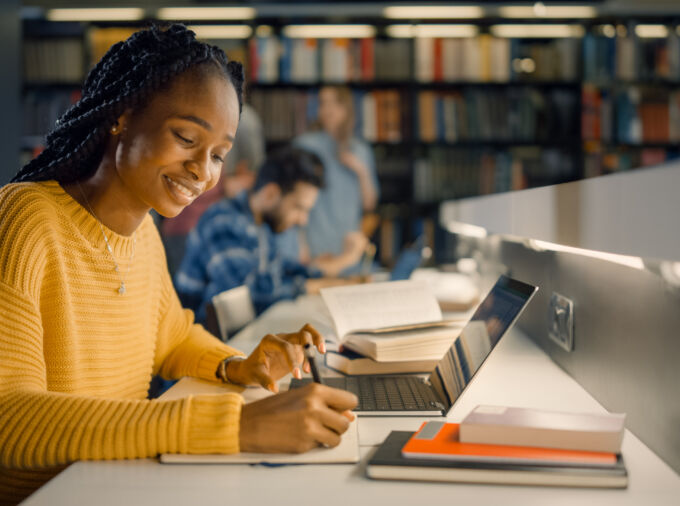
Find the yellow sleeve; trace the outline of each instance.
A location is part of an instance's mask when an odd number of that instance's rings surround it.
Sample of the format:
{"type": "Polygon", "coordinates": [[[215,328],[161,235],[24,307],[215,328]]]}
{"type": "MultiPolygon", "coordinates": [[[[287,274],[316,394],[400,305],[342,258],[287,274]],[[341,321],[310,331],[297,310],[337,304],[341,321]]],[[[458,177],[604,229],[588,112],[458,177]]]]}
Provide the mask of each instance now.
{"type": "Polygon", "coordinates": [[[163,377],[169,379],[176,379],[186,376],[196,377],[208,380],[217,381],[216,372],[220,362],[230,356],[244,354],[223,343],[200,325],[194,323],[194,315],[191,310],[183,309],[166,269],[162,280],[163,294],[162,310],[157,341],[155,363],[154,370],[163,377]]]}
{"type": "MultiPolygon", "coordinates": [[[[240,410],[243,402],[239,394],[227,394],[208,396],[195,396],[173,401],[115,400],[53,392],[47,390],[42,325],[37,303],[20,291],[0,281],[0,467],[20,469],[55,466],[78,460],[152,457],[160,453],[227,453],[238,452],[240,410]]],[[[194,362],[201,365],[203,357],[194,362]]]]}

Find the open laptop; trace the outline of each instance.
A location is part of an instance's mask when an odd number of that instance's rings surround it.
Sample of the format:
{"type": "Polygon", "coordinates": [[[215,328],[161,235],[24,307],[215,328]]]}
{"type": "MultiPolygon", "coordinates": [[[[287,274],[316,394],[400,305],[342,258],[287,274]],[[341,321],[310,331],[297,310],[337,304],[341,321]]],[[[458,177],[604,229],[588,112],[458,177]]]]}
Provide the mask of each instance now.
{"type": "MultiPolygon", "coordinates": [[[[447,414],[463,391],[469,384],[487,357],[517,319],[538,288],[502,275],[477,309],[459,336],[426,380],[420,377],[405,375],[374,375],[334,378],[323,378],[326,385],[354,392],[360,400],[354,411],[361,416],[441,416],[447,414]]],[[[299,387],[312,381],[292,379],[290,388],[299,387]]]]}

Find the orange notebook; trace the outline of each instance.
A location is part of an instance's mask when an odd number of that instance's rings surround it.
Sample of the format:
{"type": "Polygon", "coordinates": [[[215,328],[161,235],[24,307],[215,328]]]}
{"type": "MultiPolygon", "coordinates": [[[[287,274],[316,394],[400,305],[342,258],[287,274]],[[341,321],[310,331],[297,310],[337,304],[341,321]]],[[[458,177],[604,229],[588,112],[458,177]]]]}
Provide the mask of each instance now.
{"type": "Polygon", "coordinates": [[[618,460],[616,454],[612,453],[580,451],[544,448],[463,443],[459,442],[459,424],[432,421],[423,423],[420,428],[408,441],[402,449],[402,456],[409,458],[434,459],[456,461],[488,462],[510,464],[517,464],[575,466],[595,466],[599,467],[614,466],[618,460]]]}

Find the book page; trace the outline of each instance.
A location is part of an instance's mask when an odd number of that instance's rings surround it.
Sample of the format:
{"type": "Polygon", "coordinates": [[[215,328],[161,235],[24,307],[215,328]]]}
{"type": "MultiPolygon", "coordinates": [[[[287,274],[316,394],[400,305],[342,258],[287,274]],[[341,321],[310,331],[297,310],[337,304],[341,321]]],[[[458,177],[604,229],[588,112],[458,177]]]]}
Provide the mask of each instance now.
{"type": "Polygon", "coordinates": [[[437,321],[442,319],[442,314],[436,299],[426,283],[410,281],[396,281],[390,282],[334,287],[321,290],[321,295],[332,317],[337,336],[342,340],[346,334],[358,329],[371,329],[437,321]]]}

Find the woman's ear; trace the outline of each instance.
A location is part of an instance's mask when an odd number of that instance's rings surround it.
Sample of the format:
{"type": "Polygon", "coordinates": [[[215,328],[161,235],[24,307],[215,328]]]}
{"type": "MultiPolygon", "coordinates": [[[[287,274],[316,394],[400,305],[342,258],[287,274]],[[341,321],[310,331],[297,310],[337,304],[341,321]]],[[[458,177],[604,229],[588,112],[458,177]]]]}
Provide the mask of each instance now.
{"type": "Polygon", "coordinates": [[[109,130],[110,134],[115,135],[119,135],[124,129],[127,123],[129,116],[127,111],[120,116],[119,116],[115,123],[111,126],[109,130]]]}

